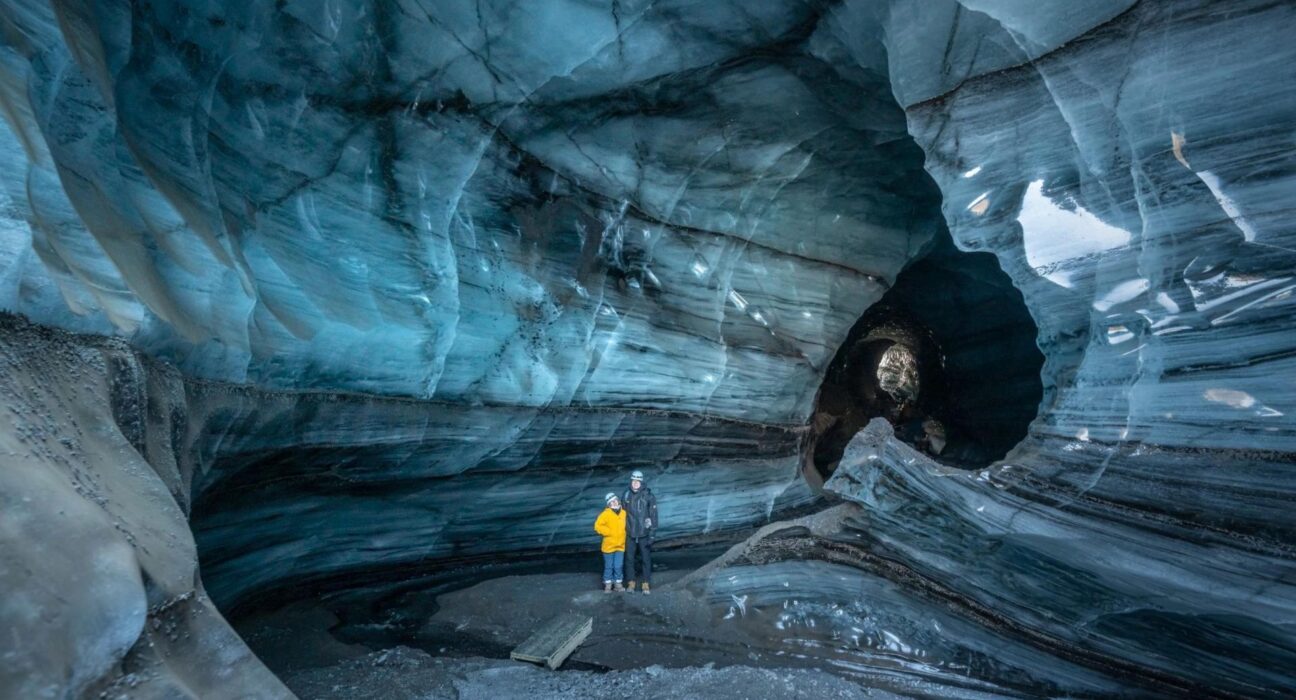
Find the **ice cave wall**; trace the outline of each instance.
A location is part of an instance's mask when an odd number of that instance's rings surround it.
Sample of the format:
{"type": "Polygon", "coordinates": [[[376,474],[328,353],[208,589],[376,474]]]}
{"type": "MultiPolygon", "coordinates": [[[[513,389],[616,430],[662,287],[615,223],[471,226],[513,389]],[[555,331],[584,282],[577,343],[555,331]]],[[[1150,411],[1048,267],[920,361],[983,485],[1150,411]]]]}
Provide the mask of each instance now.
{"type": "Polygon", "coordinates": [[[222,457],[200,464],[196,490],[231,495],[197,533],[212,558],[205,573],[217,596],[333,571],[338,563],[382,563],[521,546],[574,544],[585,534],[569,520],[617,483],[617,468],[647,467],[659,487],[677,494],[663,514],[666,534],[706,531],[767,518],[776,508],[808,501],[796,448],[825,367],[849,326],[941,230],[937,196],[880,66],[834,66],[804,51],[824,9],[816,6],[733,3],[696,13],[687,3],[643,3],[595,13],[576,3],[512,7],[363,3],[330,7],[253,4],[26,3],[8,19],[6,154],[28,166],[7,172],[13,239],[6,305],[42,322],[123,335],[148,354],[174,361],[188,376],[292,392],[343,393],[333,402],[313,396],[245,400],[231,417],[200,403],[222,457]],[[491,484],[512,529],[456,534],[442,507],[478,481],[491,484]],[[420,524],[381,555],[359,544],[390,525],[393,493],[420,524]],[[348,503],[349,518],[327,517],[299,486],[332,483],[323,502],[348,503]],[[420,398],[422,408],[382,410],[370,421],[345,414],[365,411],[382,396],[420,398]],[[327,523],[276,518],[311,508],[327,523]]]}
{"type": "MultiPolygon", "coordinates": [[[[1036,56],[1031,30],[1004,25],[1030,63],[986,72],[953,64],[958,84],[899,89],[915,138],[928,154],[927,167],[942,187],[944,213],[960,246],[994,252],[1022,292],[1040,329],[1039,342],[1047,357],[1045,377],[1059,393],[1032,427],[1033,444],[1045,444],[1045,458],[1030,461],[1035,474],[1066,480],[1085,493],[1234,530],[1268,533],[1270,542],[1284,547],[1293,540],[1289,518],[1264,505],[1286,497],[1294,437],[1292,377],[1296,375],[1292,318],[1296,271],[1295,233],[1288,221],[1296,179],[1296,150],[1289,126],[1296,110],[1290,46],[1268,26],[1288,26],[1296,17],[1286,3],[1140,3],[1054,51],[1036,56]]],[[[933,46],[920,32],[948,36],[944,27],[907,23],[890,36],[908,46],[933,46]]],[[[953,55],[972,55],[986,37],[974,34],[954,44],[953,55]]]]}
{"type": "MultiPolygon", "coordinates": [[[[7,136],[6,153],[31,167],[9,173],[18,229],[28,228],[45,271],[83,311],[103,310],[118,331],[195,376],[299,389],[314,387],[505,405],[612,405],[694,411],[764,422],[797,423],[807,415],[821,369],[842,332],[937,231],[935,196],[882,74],[857,69],[845,76],[801,51],[820,11],[793,3],[723,4],[702,14],[659,2],[595,12],[577,3],[482,6],[359,3],[331,6],[203,3],[31,5],[15,15],[6,83],[19,133],[7,136]],[[56,186],[28,197],[27,182],[43,176],[56,186]]],[[[37,311],[28,295],[12,293],[11,307],[37,311]]]]}
{"type": "Polygon", "coordinates": [[[13,698],[122,697],[291,697],[286,688],[260,663],[208,599],[199,580],[198,553],[184,507],[190,475],[184,463],[184,431],[175,424],[185,416],[183,380],[175,369],[147,360],[119,338],[71,335],[0,313],[0,393],[4,398],[0,437],[0,615],[5,633],[0,648],[0,697],[13,698]]]}
{"type": "Polygon", "coordinates": [[[1097,652],[1090,666],[1137,664],[1129,678],[1159,676],[1160,693],[1278,695],[1292,693],[1296,594],[1291,585],[1296,450],[1296,332],[1296,231],[1289,222],[1296,183],[1296,88],[1292,47],[1275,28],[1296,24],[1296,9],[1288,3],[1137,3],[1112,5],[1113,13],[1070,40],[1057,41],[1065,9],[1045,23],[1045,12],[1015,12],[1005,3],[966,3],[941,14],[897,3],[883,22],[893,86],[942,193],[945,218],[962,249],[993,252],[1023,294],[1037,325],[1051,395],[1025,440],[998,466],[971,475],[952,473],[894,445],[855,455],[860,469],[835,489],[864,505],[855,535],[872,555],[899,562],[953,599],[972,602],[1023,636],[1050,635],[1060,657],[1097,652]]]}
{"type": "MultiPolygon", "coordinates": [[[[1118,527],[1169,559],[1211,556],[1191,577],[1132,578],[1128,536],[1104,540],[1114,562],[1086,560],[1084,541],[1008,515],[991,528],[964,528],[976,507],[939,514],[963,540],[916,527],[899,506],[940,490],[884,489],[867,502],[896,521],[870,524],[895,536],[889,553],[968,600],[1015,610],[1022,630],[1048,616],[1052,597],[1026,562],[1004,596],[962,576],[965,539],[1045,543],[1149,609],[1173,609],[1204,636],[1161,659],[1128,626],[1102,627],[1102,612],[1076,603],[1076,642],[1175,672],[1207,652],[1234,693],[1275,685],[1243,660],[1245,644],[1291,645],[1293,403],[1293,152],[1292,7],[1283,2],[964,2],[921,2],[618,4],[616,13],[577,3],[495,3],[177,4],[3,2],[0,78],[2,177],[0,303],[41,323],[125,338],[146,354],[175,361],[188,376],[178,421],[187,475],[141,509],[189,507],[193,491],[220,495],[204,518],[214,563],[203,575],[227,597],[306,575],[471,550],[552,544],[625,460],[661,466],[680,533],[757,520],[809,496],[797,479],[799,436],[824,366],[853,321],[940,232],[935,206],[961,248],[993,253],[1021,291],[1039,330],[1048,400],[1026,438],[992,480],[1046,514],[1084,510],[1088,533],[1118,527]],[[445,510],[469,496],[535,505],[508,531],[445,510]],[[1206,620],[1241,620],[1242,639],[1217,637],[1206,620]],[[392,532],[391,504],[425,531],[392,532]],[[274,472],[300,477],[274,487],[257,479],[274,472]]],[[[67,500],[112,509],[100,489],[123,478],[80,452],[60,472],[41,449],[68,425],[57,419],[33,437],[13,410],[6,448],[68,488],[35,506],[6,487],[6,525],[67,500]]],[[[97,677],[132,646],[147,613],[136,603],[128,623],[50,628],[61,643],[100,645],[51,662],[50,684],[97,677]]],[[[86,516],[123,556],[123,592],[168,600],[139,551],[141,525],[86,516]],[[146,577],[135,581],[126,551],[133,544],[146,577]]],[[[44,538],[5,534],[6,558],[56,547],[44,538]]],[[[107,610],[119,601],[100,588],[71,586],[107,610]]],[[[57,386],[72,370],[39,364],[36,375],[57,386]]],[[[9,589],[41,590],[32,568],[9,589]]],[[[119,429],[100,412],[91,422],[108,435],[119,429]]],[[[140,454],[126,439],[106,454],[140,454]]]]}

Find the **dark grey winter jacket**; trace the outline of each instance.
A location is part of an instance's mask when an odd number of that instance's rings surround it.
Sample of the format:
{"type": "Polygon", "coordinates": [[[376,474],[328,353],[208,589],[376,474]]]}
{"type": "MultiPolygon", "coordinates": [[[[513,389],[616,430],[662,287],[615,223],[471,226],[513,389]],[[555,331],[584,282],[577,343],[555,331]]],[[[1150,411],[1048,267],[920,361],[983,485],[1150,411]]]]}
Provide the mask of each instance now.
{"type": "Polygon", "coordinates": [[[622,500],[623,506],[627,509],[626,532],[628,538],[652,538],[659,524],[657,512],[657,502],[651,491],[647,486],[643,485],[638,492],[627,489],[622,500]],[[651,520],[651,529],[645,524],[651,520]]]}

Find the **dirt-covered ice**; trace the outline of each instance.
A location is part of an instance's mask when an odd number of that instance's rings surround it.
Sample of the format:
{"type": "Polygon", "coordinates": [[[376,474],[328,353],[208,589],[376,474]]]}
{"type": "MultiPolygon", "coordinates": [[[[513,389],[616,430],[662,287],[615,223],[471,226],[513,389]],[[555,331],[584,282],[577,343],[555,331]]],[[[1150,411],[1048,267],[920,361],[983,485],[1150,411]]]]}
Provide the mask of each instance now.
{"type": "Polygon", "coordinates": [[[302,698],[362,700],[391,700],[445,698],[464,700],[500,700],[512,698],[570,698],[611,699],[638,698],[663,700],[705,698],[800,698],[809,699],[884,698],[899,697],[883,691],[867,689],[821,671],[753,668],[748,666],[666,668],[655,664],[641,669],[603,673],[588,671],[551,671],[537,666],[495,659],[433,657],[419,650],[397,647],[328,667],[284,674],[283,679],[302,698]]]}

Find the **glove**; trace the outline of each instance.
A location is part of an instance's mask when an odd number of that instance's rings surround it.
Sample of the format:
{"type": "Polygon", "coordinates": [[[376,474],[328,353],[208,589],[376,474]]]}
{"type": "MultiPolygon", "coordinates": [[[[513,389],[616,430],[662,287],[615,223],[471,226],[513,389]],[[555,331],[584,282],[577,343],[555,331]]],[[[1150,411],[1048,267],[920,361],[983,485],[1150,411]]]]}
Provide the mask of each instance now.
{"type": "Polygon", "coordinates": [[[651,518],[647,518],[645,521],[645,527],[650,530],[651,530],[653,526],[651,518]]]}

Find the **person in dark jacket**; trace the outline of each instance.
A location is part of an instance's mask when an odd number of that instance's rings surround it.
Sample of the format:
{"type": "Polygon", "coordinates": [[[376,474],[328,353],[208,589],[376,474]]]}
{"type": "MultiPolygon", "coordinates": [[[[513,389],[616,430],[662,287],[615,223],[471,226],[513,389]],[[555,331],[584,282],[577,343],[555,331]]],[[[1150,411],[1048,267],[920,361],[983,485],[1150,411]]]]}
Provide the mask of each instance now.
{"type": "Polygon", "coordinates": [[[650,594],[651,574],[651,548],[655,532],[659,524],[655,497],[646,485],[643,472],[636,469],[631,475],[630,488],[626,490],[621,501],[627,513],[624,574],[629,580],[626,587],[629,592],[634,592],[636,584],[635,575],[635,564],[639,561],[642,572],[642,593],[650,594]]]}

